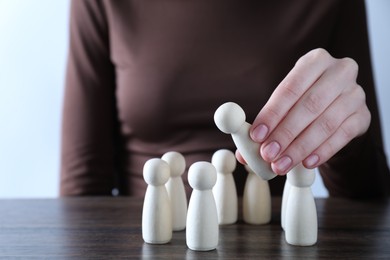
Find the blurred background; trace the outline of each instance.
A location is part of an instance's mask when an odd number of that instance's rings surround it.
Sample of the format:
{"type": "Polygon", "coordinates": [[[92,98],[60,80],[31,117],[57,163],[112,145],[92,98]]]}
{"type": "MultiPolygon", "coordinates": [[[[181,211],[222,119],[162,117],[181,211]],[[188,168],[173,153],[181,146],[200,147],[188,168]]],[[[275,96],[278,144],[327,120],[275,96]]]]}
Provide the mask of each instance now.
{"type": "MultiPolygon", "coordinates": [[[[32,1],[24,0],[0,0],[0,198],[49,198],[58,197],[61,116],[63,88],[68,39],[69,0],[36,0],[32,1]]],[[[390,0],[366,0],[373,63],[380,107],[387,154],[390,154],[390,115],[386,113],[390,110],[390,80],[390,29],[390,0]]],[[[313,187],[313,192],[316,197],[323,197],[328,195],[319,175],[313,187]]]]}

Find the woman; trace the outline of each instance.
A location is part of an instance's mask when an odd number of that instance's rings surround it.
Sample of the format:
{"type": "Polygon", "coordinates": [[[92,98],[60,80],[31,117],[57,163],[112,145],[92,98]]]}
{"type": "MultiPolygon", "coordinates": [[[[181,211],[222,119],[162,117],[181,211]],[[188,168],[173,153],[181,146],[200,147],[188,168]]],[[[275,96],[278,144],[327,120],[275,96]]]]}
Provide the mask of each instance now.
{"type": "MultiPolygon", "coordinates": [[[[241,104],[247,115],[247,121],[253,123],[251,138],[262,145],[258,154],[271,164],[275,173],[283,176],[295,165],[301,162],[308,168],[318,167],[331,196],[378,197],[388,196],[390,188],[389,172],[383,149],[380,125],[371,68],[366,27],[364,1],[275,1],[269,2],[229,0],[224,1],[72,1],[70,32],[70,43],[64,106],[61,179],[61,195],[110,195],[113,189],[124,195],[143,195],[146,187],[142,175],[142,167],[147,159],[160,156],[167,151],[178,151],[184,155],[188,165],[200,160],[210,160],[212,153],[221,148],[235,149],[230,137],[220,132],[213,123],[213,114],[217,107],[228,100],[241,104]]],[[[278,177],[269,182],[274,195],[281,194],[284,178],[278,177]]],[[[235,176],[240,194],[245,178],[241,165],[235,176]]],[[[237,152],[237,158],[243,163],[241,156],[237,152]]]]}

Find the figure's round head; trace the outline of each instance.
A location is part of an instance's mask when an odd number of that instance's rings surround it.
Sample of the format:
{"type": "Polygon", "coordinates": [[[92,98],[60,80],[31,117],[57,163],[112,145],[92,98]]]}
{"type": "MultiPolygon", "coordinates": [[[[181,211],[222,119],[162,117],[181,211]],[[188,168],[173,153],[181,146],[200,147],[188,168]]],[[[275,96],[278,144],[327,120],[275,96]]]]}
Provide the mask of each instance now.
{"type": "Polygon", "coordinates": [[[290,184],[297,187],[309,187],[314,183],[315,177],[315,173],[314,169],[306,169],[301,163],[296,166],[287,174],[287,178],[290,184]]]}
{"type": "Polygon", "coordinates": [[[177,177],[183,174],[185,170],[186,165],[184,156],[180,153],[178,152],[172,151],[164,154],[161,159],[165,161],[169,164],[171,177],[177,177]]]}
{"type": "Polygon", "coordinates": [[[227,102],[222,105],[215,111],[214,118],[215,123],[220,130],[225,133],[229,134],[237,132],[244,123],[246,119],[246,116],[244,110],[237,104],[233,102],[227,102]]]}
{"type": "Polygon", "coordinates": [[[149,159],[144,165],[143,170],[143,174],[145,182],[150,185],[157,186],[163,185],[169,180],[170,174],[170,168],[168,164],[168,163],[161,159],[157,158],[152,158],[154,159],[149,159]]]}
{"type": "Polygon", "coordinates": [[[213,154],[212,159],[212,163],[215,168],[216,168],[217,172],[224,173],[231,173],[235,170],[237,162],[234,154],[232,151],[225,149],[220,149],[213,154]]]}
{"type": "Polygon", "coordinates": [[[211,164],[211,163],[203,161],[199,161],[201,162],[196,162],[190,166],[188,173],[188,181],[190,185],[193,189],[202,190],[207,190],[212,189],[215,184],[217,179],[217,175],[215,167],[211,164]]]}

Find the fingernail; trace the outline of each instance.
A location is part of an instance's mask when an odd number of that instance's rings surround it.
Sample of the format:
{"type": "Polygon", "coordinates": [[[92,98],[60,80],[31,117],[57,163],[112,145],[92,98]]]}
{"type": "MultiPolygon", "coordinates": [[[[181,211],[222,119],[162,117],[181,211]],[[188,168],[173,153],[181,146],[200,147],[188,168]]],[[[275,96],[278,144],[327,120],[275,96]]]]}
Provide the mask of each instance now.
{"type": "Polygon", "coordinates": [[[274,163],[274,167],[275,167],[277,172],[280,173],[286,173],[286,172],[290,167],[292,163],[292,159],[291,158],[287,156],[284,156],[278,160],[274,163]]]}
{"type": "Polygon", "coordinates": [[[310,168],[315,166],[318,162],[319,160],[319,156],[315,154],[314,154],[312,155],[311,155],[304,160],[304,164],[308,167],[310,168]]]}
{"type": "Polygon", "coordinates": [[[269,161],[273,161],[276,157],[278,154],[280,150],[280,145],[275,141],[272,142],[268,144],[268,145],[264,147],[263,151],[264,157],[266,157],[269,161]]]}
{"type": "Polygon", "coordinates": [[[265,138],[268,132],[268,127],[266,125],[262,124],[259,125],[253,129],[252,134],[252,139],[256,142],[262,142],[265,138]]]}

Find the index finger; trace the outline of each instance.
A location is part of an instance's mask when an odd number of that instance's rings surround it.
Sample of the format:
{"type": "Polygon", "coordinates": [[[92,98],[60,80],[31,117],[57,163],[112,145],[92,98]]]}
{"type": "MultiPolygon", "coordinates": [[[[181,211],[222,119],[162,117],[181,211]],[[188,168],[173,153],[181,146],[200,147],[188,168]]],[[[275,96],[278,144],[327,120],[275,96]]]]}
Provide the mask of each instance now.
{"type": "Polygon", "coordinates": [[[300,98],[317,80],[321,76],[332,59],[329,53],[323,49],[315,49],[300,58],[293,68],[277,87],[265,105],[259,113],[253,123],[250,132],[251,138],[257,142],[263,142],[273,130],[283,119],[290,110],[300,98]]]}

